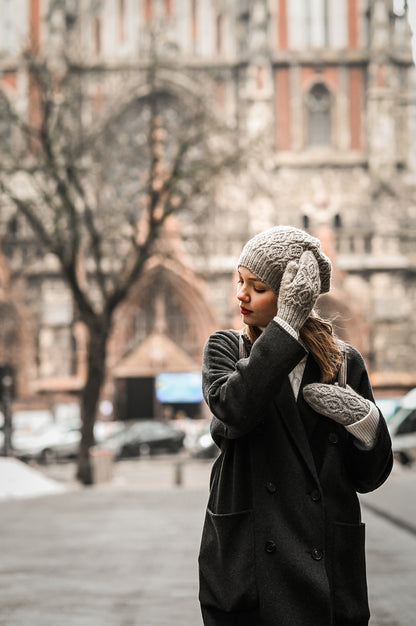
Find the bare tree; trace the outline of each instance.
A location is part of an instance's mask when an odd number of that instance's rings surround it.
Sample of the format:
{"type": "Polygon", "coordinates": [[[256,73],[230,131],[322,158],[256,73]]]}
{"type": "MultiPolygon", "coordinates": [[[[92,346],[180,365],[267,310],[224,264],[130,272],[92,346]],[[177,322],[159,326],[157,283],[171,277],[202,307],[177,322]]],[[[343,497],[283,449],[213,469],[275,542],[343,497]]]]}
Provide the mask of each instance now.
{"type": "Polygon", "coordinates": [[[5,93],[1,94],[2,119],[7,121],[8,136],[0,149],[0,179],[1,211],[11,219],[18,219],[32,232],[39,255],[52,253],[59,263],[59,272],[72,292],[76,315],[88,328],[87,377],[81,396],[82,435],[76,477],[86,485],[93,481],[89,450],[94,443],[93,427],[101,389],[106,375],[106,353],[115,313],[143,272],[146,263],[153,253],[165,220],[172,214],[190,212],[195,194],[202,194],[225,169],[234,165],[238,159],[236,150],[227,148],[230,144],[208,111],[206,96],[185,87],[192,82],[175,67],[164,65],[153,54],[148,64],[134,75],[130,73],[125,85],[117,85],[116,96],[99,109],[94,110],[88,90],[91,73],[63,55],[59,63],[30,53],[26,58],[32,101],[30,116],[20,115],[5,93]]]}

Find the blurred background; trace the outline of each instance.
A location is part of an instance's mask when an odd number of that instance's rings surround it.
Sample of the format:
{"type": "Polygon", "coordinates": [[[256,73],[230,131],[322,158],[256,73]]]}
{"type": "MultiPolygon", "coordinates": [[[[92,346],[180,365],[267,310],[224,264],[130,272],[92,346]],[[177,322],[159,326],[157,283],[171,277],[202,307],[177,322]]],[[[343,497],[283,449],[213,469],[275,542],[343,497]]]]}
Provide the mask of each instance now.
{"type": "Polygon", "coordinates": [[[360,497],[366,524],[372,626],[408,626],[415,622],[414,566],[416,555],[415,489],[416,431],[416,0],[0,0],[0,493],[1,583],[4,589],[0,624],[15,626],[54,624],[65,626],[195,626],[199,623],[197,557],[212,463],[218,453],[209,433],[210,416],[201,396],[202,347],[213,330],[242,326],[236,299],[236,262],[244,242],[260,231],[276,224],[291,224],[319,237],[333,264],[332,290],[317,301],[320,314],[332,320],[338,337],[357,346],[365,358],[378,404],[389,422],[396,462],[390,479],[377,491],[360,497]]]}
{"type": "MultiPolygon", "coordinates": [[[[206,339],[214,329],[241,326],[235,295],[236,260],[246,239],[274,224],[292,224],[319,237],[334,266],[332,289],[317,302],[321,314],[333,321],[338,336],[356,346],[366,359],[375,393],[389,419],[416,384],[416,141],[415,0],[245,0],[221,2],[210,0],[0,0],[0,366],[3,455],[46,462],[78,457],[77,478],[86,485],[93,482],[91,459],[100,447],[125,456],[136,420],[152,421],[181,430],[190,449],[201,434],[207,442],[207,411],[200,392],[201,354],[206,339]]],[[[151,442],[138,437],[132,454],[147,453],[151,442]]],[[[175,451],[185,444],[174,437],[164,446],[175,451]]],[[[408,434],[416,429],[415,417],[400,428],[408,434]]],[[[412,460],[412,454],[401,449],[405,463],[412,460]]],[[[407,397],[408,417],[416,403],[407,397]]]]}

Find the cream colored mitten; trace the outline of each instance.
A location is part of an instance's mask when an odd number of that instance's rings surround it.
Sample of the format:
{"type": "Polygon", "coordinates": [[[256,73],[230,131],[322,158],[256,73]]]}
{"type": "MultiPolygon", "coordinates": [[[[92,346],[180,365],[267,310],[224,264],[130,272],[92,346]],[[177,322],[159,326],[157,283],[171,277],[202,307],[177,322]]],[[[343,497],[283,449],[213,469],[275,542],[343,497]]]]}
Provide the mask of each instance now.
{"type": "Polygon", "coordinates": [[[372,406],[372,403],[362,397],[349,386],[341,387],[336,384],[312,383],[305,386],[303,390],[303,395],[307,403],[317,412],[345,426],[353,424],[365,418],[369,413],[372,406]]]}
{"type": "Polygon", "coordinates": [[[316,259],[312,252],[306,250],[301,256],[298,264],[295,260],[289,262],[284,272],[279,289],[277,316],[292,327],[297,332],[301,329],[311,312],[320,292],[321,286],[319,267],[316,259]]]}

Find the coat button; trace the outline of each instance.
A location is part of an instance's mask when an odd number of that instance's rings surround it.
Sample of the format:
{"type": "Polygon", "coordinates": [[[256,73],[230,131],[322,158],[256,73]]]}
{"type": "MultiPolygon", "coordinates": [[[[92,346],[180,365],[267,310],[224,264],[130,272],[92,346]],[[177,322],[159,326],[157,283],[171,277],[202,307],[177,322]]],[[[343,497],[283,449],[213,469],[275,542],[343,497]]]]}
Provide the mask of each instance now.
{"type": "Polygon", "coordinates": [[[313,548],[311,555],[314,560],[318,561],[322,560],[323,556],[323,551],[318,548],[313,548]]]}
{"type": "Polygon", "coordinates": [[[277,547],[275,543],[272,541],[270,540],[265,543],[265,551],[270,554],[274,553],[276,551],[277,547]]]}
{"type": "Polygon", "coordinates": [[[321,495],[318,489],[316,489],[312,491],[310,495],[312,500],[312,501],[317,502],[321,500],[321,495]]]}
{"type": "Polygon", "coordinates": [[[333,444],[337,444],[338,442],[338,436],[335,432],[331,432],[330,434],[329,432],[328,439],[329,443],[333,444]]]}
{"type": "Polygon", "coordinates": [[[267,482],[266,484],[266,488],[268,492],[272,494],[276,492],[276,486],[275,484],[271,482],[267,482]]]}

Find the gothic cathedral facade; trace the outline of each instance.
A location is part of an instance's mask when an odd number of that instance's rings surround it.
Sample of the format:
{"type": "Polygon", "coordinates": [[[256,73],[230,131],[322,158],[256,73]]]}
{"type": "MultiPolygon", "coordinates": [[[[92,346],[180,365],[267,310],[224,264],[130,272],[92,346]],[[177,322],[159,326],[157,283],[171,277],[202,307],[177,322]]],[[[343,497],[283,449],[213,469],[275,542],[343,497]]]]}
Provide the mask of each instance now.
{"type": "MultiPolygon", "coordinates": [[[[112,373],[153,331],[154,322],[199,367],[204,341],[214,329],[241,325],[235,300],[235,264],[242,246],[249,237],[274,224],[288,224],[302,228],[319,237],[334,266],[332,291],[318,301],[321,314],[332,319],[339,337],[356,345],[366,359],[375,389],[381,393],[402,392],[416,385],[416,75],[412,52],[411,3],[386,0],[89,0],[66,1],[66,21],[58,25],[49,19],[49,0],[0,0],[0,83],[31,115],[30,82],[19,62],[22,42],[29,39],[52,53],[63,31],[71,29],[70,41],[91,71],[91,94],[97,101],[107,95],[93,78],[99,69],[116,78],[133,71],[146,53],[146,35],[156,19],[164,23],[163,37],[170,57],[191,81],[204,83],[216,115],[236,128],[248,152],[243,173],[223,178],[199,217],[171,223],[166,235],[171,252],[167,261],[152,265],[119,316],[109,356],[107,394],[113,393],[112,373]]],[[[7,299],[7,233],[2,226],[0,268],[0,309],[4,323],[0,333],[0,362],[7,349],[1,343],[19,346],[15,364],[19,395],[76,393],[82,384],[85,365],[85,333],[75,319],[69,291],[47,263],[27,272],[19,298],[7,299]]]]}

